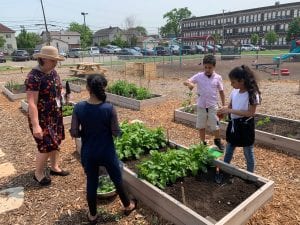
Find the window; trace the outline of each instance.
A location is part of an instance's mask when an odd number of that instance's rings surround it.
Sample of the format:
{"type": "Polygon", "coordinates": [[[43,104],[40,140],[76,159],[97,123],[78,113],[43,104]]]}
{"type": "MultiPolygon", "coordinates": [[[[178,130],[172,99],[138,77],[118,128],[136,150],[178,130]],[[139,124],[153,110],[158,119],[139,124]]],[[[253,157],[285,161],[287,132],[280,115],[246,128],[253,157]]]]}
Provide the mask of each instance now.
{"type": "Polygon", "coordinates": [[[296,8],[294,11],[294,17],[297,17],[298,15],[298,10],[296,8]]]}
{"type": "Polygon", "coordinates": [[[11,34],[6,34],[6,38],[10,39],[11,38],[11,34]]]}
{"type": "Polygon", "coordinates": [[[7,44],[7,48],[10,49],[12,49],[12,44],[7,44]]]}

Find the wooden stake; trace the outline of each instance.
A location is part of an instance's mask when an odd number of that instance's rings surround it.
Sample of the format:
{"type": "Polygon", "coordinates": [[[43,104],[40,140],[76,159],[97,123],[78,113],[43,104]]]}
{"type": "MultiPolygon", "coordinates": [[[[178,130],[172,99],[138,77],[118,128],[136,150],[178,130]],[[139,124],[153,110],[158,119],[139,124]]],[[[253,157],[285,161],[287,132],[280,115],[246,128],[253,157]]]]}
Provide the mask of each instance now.
{"type": "Polygon", "coordinates": [[[184,205],[186,205],[185,192],[183,185],[183,182],[181,182],[181,187],[182,197],[182,201],[184,205]]]}

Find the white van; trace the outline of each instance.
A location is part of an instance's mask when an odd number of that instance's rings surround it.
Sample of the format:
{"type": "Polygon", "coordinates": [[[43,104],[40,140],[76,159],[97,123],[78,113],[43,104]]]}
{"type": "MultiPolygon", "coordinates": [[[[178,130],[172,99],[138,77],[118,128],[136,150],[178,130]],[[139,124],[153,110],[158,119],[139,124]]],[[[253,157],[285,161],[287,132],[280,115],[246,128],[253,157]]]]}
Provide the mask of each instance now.
{"type": "Polygon", "coordinates": [[[98,47],[90,47],[88,51],[89,55],[92,56],[96,56],[100,55],[100,52],[98,47]]]}

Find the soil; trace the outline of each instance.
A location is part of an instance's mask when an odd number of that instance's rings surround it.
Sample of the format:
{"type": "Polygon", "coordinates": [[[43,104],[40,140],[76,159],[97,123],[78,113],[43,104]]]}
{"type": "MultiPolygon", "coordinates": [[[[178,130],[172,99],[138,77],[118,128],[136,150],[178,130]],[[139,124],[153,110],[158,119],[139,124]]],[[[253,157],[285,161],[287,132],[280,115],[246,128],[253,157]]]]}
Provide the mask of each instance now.
{"type": "Polygon", "coordinates": [[[229,180],[223,181],[222,184],[217,184],[214,179],[214,173],[212,173],[203,179],[201,176],[197,178],[193,177],[186,177],[181,181],[177,182],[173,185],[167,187],[164,191],[179,201],[183,202],[183,195],[187,206],[196,212],[204,218],[208,217],[212,218],[217,221],[221,219],[257,190],[262,185],[258,183],[249,183],[237,177],[233,177],[229,180]]]}
{"type": "Polygon", "coordinates": [[[259,130],[270,133],[286,137],[300,140],[300,121],[295,121],[278,118],[271,117],[260,115],[256,115],[255,119],[256,125],[256,129],[259,130]],[[257,125],[258,121],[264,121],[266,117],[270,118],[270,122],[263,123],[262,125],[257,125]]]}
{"type": "MultiPolygon", "coordinates": [[[[85,193],[85,176],[79,161],[74,142],[68,133],[69,126],[66,126],[66,138],[62,144],[60,154],[62,168],[72,172],[68,177],[52,177],[52,186],[45,188],[40,188],[32,178],[35,165],[36,146],[28,127],[27,117],[19,110],[21,102],[11,102],[4,95],[0,95],[0,147],[6,156],[0,158],[0,163],[11,162],[17,171],[15,175],[0,179],[1,189],[19,186],[25,186],[25,196],[24,203],[19,209],[0,214],[0,224],[7,225],[41,225],[71,225],[88,224],[86,217],[87,206],[85,193]]],[[[247,225],[263,225],[267,224],[278,225],[300,225],[299,209],[300,189],[300,158],[294,155],[285,153],[280,149],[275,149],[255,144],[256,173],[275,182],[273,200],[253,214],[247,225]]],[[[177,143],[188,146],[199,142],[198,130],[173,122],[174,110],[180,107],[188,91],[182,84],[187,78],[202,69],[198,64],[201,59],[194,61],[184,61],[181,67],[169,64],[158,65],[157,77],[149,82],[143,79],[141,84],[145,87],[149,86],[151,93],[167,95],[166,101],[158,105],[149,107],[138,111],[116,107],[120,121],[138,119],[144,121],[147,126],[152,127],[163,126],[168,132],[169,138],[177,143]]],[[[292,74],[288,77],[275,77],[266,72],[256,71],[261,79],[260,88],[263,94],[263,101],[256,111],[260,113],[300,120],[299,82],[300,78],[300,63],[285,63],[292,74]]],[[[139,208],[127,217],[122,214],[122,208],[119,198],[118,197],[105,201],[99,199],[98,206],[101,213],[98,223],[109,225],[171,225],[171,223],[163,219],[141,202],[137,203],[139,208]]],[[[227,78],[227,74],[233,66],[244,64],[251,65],[255,57],[251,57],[230,61],[217,61],[217,72],[224,75],[225,94],[227,99],[231,89],[230,83],[227,78]]],[[[140,84],[140,78],[132,76],[125,76],[121,68],[108,68],[107,78],[110,82],[120,79],[125,79],[138,85],[140,84]]],[[[27,73],[15,72],[0,73],[0,82],[13,81],[23,82],[27,73]]],[[[238,148],[231,163],[245,170],[245,160],[242,152],[238,148]]],[[[72,93],[72,101],[77,101],[87,98],[88,92],[84,91],[80,93],[72,93]]],[[[70,76],[69,68],[57,68],[59,75],[63,78],[70,76]]],[[[207,141],[213,144],[213,136],[207,135],[207,141]]],[[[74,63],[75,59],[68,59],[65,63],[74,63]]],[[[24,62],[13,62],[22,65],[24,62]]]]}
{"type": "MultiPolygon", "coordinates": [[[[167,193],[193,210],[203,217],[210,217],[218,221],[226,215],[257,190],[263,184],[259,182],[248,182],[238,177],[229,175],[221,171],[222,181],[220,184],[215,182],[215,175],[216,177],[215,167],[209,167],[207,173],[199,173],[196,177],[190,176],[180,179],[175,183],[167,186],[163,191],[167,193]],[[185,202],[183,202],[183,197],[182,188],[184,188],[184,196],[185,202]]],[[[137,160],[125,161],[126,166],[137,174],[138,172],[135,165],[148,157],[144,156],[137,160]]]]}

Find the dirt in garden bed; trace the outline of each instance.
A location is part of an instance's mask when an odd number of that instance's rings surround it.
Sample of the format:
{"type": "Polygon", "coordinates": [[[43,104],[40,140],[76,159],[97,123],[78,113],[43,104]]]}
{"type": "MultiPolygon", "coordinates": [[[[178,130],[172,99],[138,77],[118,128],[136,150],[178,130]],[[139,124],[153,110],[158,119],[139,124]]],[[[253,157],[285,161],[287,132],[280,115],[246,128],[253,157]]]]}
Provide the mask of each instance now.
{"type": "MultiPolygon", "coordinates": [[[[264,184],[256,182],[254,183],[250,183],[238,177],[233,177],[229,179],[229,175],[224,174],[224,178],[223,183],[219,184],[215,182],[215,175],[214,171],[203,177],[204,176],[190,177],[186,177],[181,181],[177,182],[174,184],[165,188],[164,191],[179,201],[183,203],[183,195],[187,206],[196,212],[203,217],[210,217],[217,221],[218,221],[226,215],[235,208],[252,194],[264,184]]],[[[214,166],[211,170],[215,170],[214,166]]]]}
{"type": "Polygon", "coordinates": [[[270,133],[286,137],[300,140],[300,123],[296,121],[286,120],[281,118],[277,118],[260,115],[256,115],[255,120],[256,125],[256,129],[259,130],[270,133]],[[262,125],[258,125],[258,124],[261,120],[262,121],[262,125]]]}
{"type": "MultiPolygon", "coordinates": [[[[216,183],[215,178],[215,167],[210,167],[206,173],[201,173],[195,177],[190,176],[180,179],[174,184],[168,186],[162,190],[177,200],[183,203],[183,194],[182,187],[184,190],[185,205],[203,217],[210,217],[217,221],[224,217],[263,185],[263,183],[246,181],[238,177],[221,172],[222,176],[222,180],[221,184],[216,183]]],[[[138,172],[135,166],[136,164],[148,156],[144,156],[138,160],[125,161],[125,165],[130,169],[137,174],[138,172]]]]}

